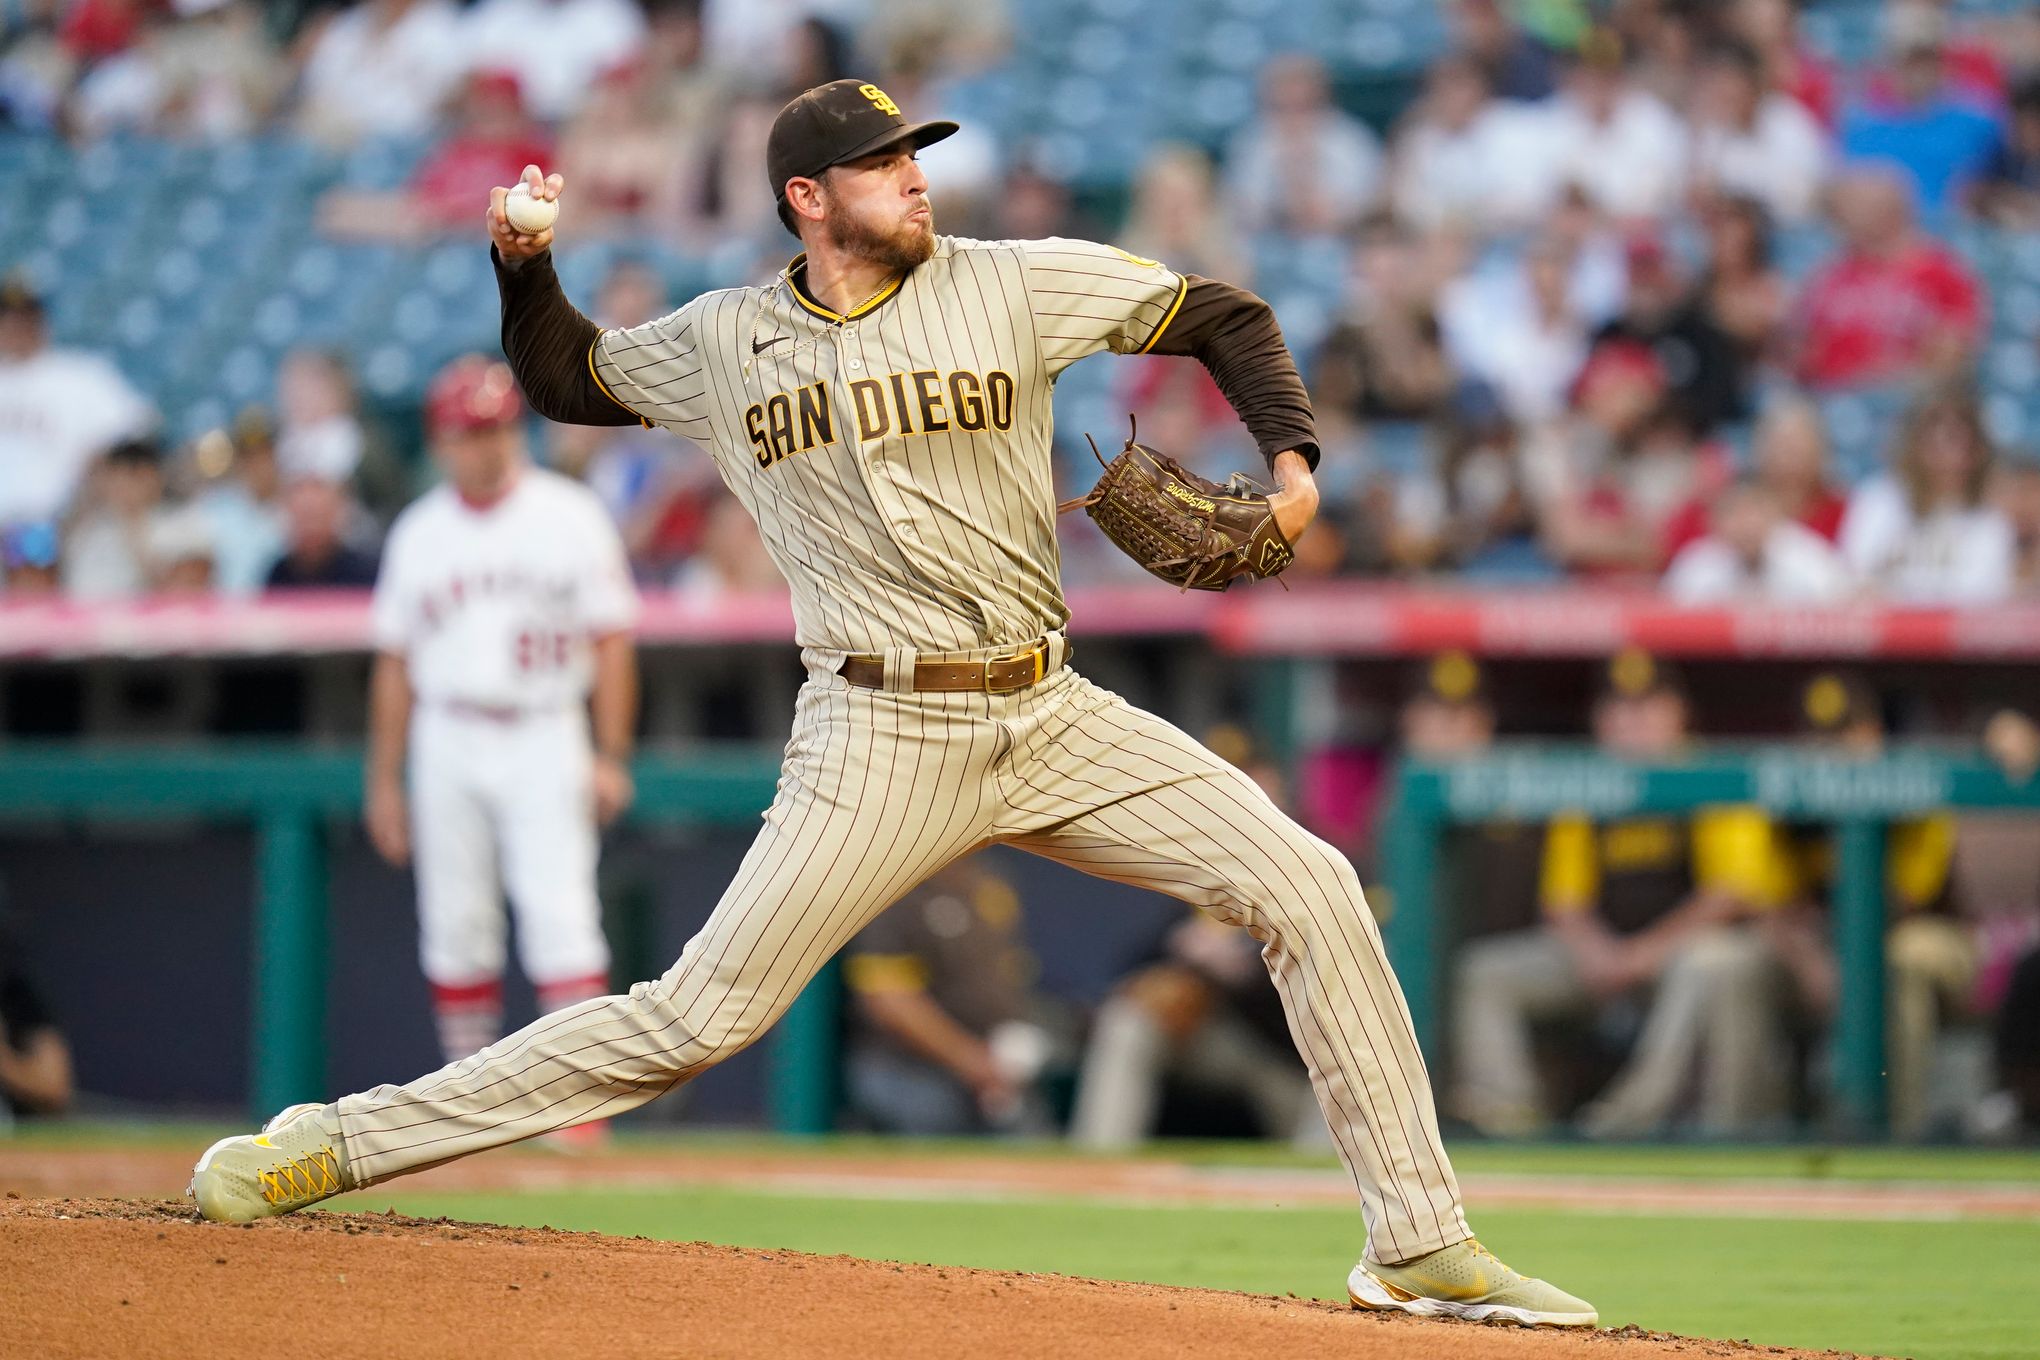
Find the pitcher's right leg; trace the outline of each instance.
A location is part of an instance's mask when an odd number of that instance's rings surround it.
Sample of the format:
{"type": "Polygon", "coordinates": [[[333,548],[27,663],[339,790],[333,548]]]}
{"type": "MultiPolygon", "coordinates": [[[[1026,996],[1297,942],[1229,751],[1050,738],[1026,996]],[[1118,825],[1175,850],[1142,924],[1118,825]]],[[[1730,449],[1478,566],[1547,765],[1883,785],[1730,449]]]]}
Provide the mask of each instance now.
{"type": "MultiPolygon", "coordinates": [[[[740,870],[707,923],[663,978],[550,1015],[479,1053],[402,1086],[380,1086],[314,1112],[340,1135],[305,1151],[312,1156],[333,1142],[340,1166],[312,1199],[287,1194],[245,1216],[289,1211],[315,1199],[641,1105],[754,1041],[781,1014],[825,961],[877,913],[930,873],[983,839],[989,781],[985,771],[1002,738],[959,703],[977,696],[896,696],[850,690],[839,682],[804,689],[778,794],[740,870]]],[[[284,1155],[261,1145],[286,1139],[265,1135],[217,1144],[207,1155],[215,1176],[256,1187],[260,1178],[241,1165],[284,1155]]]]}

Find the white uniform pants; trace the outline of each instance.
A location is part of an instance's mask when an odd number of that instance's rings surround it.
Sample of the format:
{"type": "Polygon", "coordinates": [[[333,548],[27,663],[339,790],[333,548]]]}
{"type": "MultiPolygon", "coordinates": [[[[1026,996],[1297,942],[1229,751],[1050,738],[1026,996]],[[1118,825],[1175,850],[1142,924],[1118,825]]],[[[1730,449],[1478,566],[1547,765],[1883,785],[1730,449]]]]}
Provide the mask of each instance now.
{"type": "Polygon", "coordinates": [[[506,961],[505,887],[517,918],[519,963],[534,986],[607,974],[609,954],[601,929],[596,882],[597,841],[591,784],[592,758],[585,714],[577,707],[501,719],[421,704],[413,717],[410,742],[410,790],[422,968],[428,980],[442,987],[466,987],[501,977],[506,961]]]}

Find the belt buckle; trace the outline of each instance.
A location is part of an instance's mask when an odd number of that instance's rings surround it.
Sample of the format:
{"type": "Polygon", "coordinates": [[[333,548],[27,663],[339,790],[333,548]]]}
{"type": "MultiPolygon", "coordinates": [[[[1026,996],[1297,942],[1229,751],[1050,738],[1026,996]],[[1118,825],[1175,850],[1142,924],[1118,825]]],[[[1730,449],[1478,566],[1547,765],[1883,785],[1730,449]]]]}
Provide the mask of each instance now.
{"type": "Polygon", "coordinates": [[[985,663],[981,681],[983,692],[989,695],[1001,695],[1015,693],[1040,683],[1045,674],[1045,661],[1048,648],[1046,642],[1038,642],[1029,649],[1015,652],[1009,656],[993,658],[985,663]],[[994,688],[991,677],[991,668],[994,664],[1021,660],[1031,652],[1034,663],[1034,672],[1031,678],[1001,687],[994,688]]]}

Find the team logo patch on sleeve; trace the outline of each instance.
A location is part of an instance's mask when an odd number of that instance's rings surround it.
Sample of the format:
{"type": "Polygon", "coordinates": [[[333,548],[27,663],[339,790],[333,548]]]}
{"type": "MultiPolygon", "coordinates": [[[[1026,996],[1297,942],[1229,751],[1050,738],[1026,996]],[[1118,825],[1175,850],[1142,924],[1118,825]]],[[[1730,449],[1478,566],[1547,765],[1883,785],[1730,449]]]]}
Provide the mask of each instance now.
{"type": "Polygon", "coordinates": [[[1122,258],[1135,265],[1146,268],[1163,268],[1160,261],[1139,256],[1114,246],[1106,246],[1122,258]]]}

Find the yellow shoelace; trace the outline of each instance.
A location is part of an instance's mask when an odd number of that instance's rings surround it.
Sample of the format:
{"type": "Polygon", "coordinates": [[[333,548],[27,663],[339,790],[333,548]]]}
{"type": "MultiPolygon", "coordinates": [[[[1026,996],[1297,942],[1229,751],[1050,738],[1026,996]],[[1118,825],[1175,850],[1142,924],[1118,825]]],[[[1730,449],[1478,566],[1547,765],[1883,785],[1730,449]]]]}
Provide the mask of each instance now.
{"type": "Polygon", "coordinates": [[[272,1170],[257,1172],[258,1186],[265,1202],[274,1205],[292,1201],[318,1199],[341,1193],[337,1154],[330,1146],[297,1157],[272,1170]]]}

